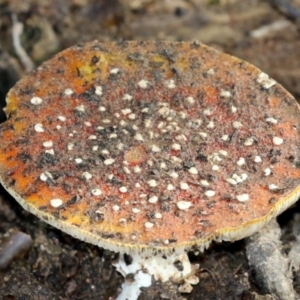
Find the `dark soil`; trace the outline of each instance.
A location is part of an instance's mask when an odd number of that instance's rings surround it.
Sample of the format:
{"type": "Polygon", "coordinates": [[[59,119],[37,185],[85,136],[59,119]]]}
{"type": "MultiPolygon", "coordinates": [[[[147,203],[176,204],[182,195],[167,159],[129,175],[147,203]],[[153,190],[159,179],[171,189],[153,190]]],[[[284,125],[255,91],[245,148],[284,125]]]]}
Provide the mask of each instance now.
{"type": "MultiPolygon", "coordinates": [[[[198,40],[253,63],[286,87],[299,101],[300,97],[300,1],[224,0],[175,0],[171,1],[163,0],[65,0],[0,0],[0,103],[4,107],[6,93],[13,84],[26,73],[26,68],[16,53],[12,40],[13,15],[25,26],[20,40],[27,53],[36,66],[64,48],[76,44],[96,39],[103,41],[123,39],[138,40],[198,40]],[[271,24],[278,24],[277,29],[272,29],[271,24]],[[258,30],[267,25],[265,32],[258,30]]],[[[6,268],[0,270],[0,299],[6,300],[95,299],[114,299],[119,293],[124,278],[114,270],[110,262],[117,258],[115,254],[77,240],[47,225],[21,208],[4,190],[0,188],[0,249],[4,247],[13,232],[24,232],[32,238],[32,246],[15,257],[6,268]]],[[[201,266],[199,273],[200,283],[195,286],[191,294],[181,295],[188,299],[240,299],[244,300],[265,299],[277,299],[272,295],[263,295],[261,288],[255,283],[253,271],[249,266],[246,258],[244,240],[234,243],[213,244],[204,254],[197,255],[191,254],[191,260],[201,266]]],[[[141,294],[140,299],[180,299],[176,284],[169,283],[163,284],[157,283],[141,294]]],[[[295,215],[300,211],[299,203],[283,214],[279,219],[282,230],[283,249],[287,254],[294,240],[291,229],[295,215]]],[[[294,274],[294,289],[300,294],[300,272],[294,274]]],[[[4,115],[1,111],[0,118],[4,121],[4,115]]]]}

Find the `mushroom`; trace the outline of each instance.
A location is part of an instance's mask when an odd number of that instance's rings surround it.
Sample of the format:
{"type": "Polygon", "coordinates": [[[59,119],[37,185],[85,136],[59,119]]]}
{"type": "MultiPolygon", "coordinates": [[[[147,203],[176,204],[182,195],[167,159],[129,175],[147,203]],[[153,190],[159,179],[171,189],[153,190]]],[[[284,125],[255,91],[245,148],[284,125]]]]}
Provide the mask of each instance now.
{"type": "Polygon", "coordinates": [[[186,253],[195,249],[202,251],[213,241],[234,241],[248,236],[257,231],[296,201],[300,195],[299,140],[299,107],[294,98],[270,77],[250,64],[196,42],[129,42],[103,43],[95,42],[75,46],[63,51],[21,80],[8,92],[6,112],[8,120],[0,126],[0,181],[12,196],[26,209],[46,222],[79,239],[122,254],[117,268],[124,276],[129,273],[135,274],[136,289],[131,299],[138,297],[139,287],[151,285],[151,275],[162,281],[187,277],[193,270],[186,253]],[[130,265],[123,254],[130,254],[133,260],[130,265]]]}

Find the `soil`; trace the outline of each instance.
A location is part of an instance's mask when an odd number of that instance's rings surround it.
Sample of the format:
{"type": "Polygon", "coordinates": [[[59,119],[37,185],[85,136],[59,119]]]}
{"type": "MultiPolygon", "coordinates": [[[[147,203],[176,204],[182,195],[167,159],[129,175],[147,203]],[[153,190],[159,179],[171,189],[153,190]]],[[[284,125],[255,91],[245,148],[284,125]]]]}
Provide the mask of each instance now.
{"type": "MultiPolygon", "coordinates": [[[[222,0],[112,0],[108,1],[102,0],[0,0],[0,104],[5,107],[5,96],[10,87],[32,67],[21,60],[13,43],[12,34],[16,19],[23,24],[23,32],[19,39],[35,67],[61,50],[72,45],[96,39],[103,41],[112,41],[121,39],[140,40],[197,40],[252,63],[270,75],[289,90],[300,101],[300,1],[222,0]]],[[[0,270],[0,299],[9,300],[92,299],[114,299],[118,294],[124,280],[111,265],[117,254],[81,242],[47,225],[21,208],[4,190],[0,188],[0,249],[8,245],[11,235],[15,233],[27,233],[31,246],[16,254],[6,267],[0,270]]],[[[176,283],[156,284],[142,292],[140,299],[208,299],[240,299],[244,300],[265,299],[278,299],[273,295],[265,295],[261,286],[255,282],[255,274],[247,262],[244,240],[233,243],[214,244],[204,253],[197,255],[190,253],[191,260],[201,266],[197,275],[200,281],[190,294],[179,295],[176,283]]],[[[292,233],[292,227],[300,208],[299,203],[279,217],[282,234],[283,251],[287,254],[295,239],[292,233]]],[[[300,295],[300,272],[294,272],[294,289],[300,295]]],[[[0,120],[4,120],[4,115],[1,111],[0,120]]]]}

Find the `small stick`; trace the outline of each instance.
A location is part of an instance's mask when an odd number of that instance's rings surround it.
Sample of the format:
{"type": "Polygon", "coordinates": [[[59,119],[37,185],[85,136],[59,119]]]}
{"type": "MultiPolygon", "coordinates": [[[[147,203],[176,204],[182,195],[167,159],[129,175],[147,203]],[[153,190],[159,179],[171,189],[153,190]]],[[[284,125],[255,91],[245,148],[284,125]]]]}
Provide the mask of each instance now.
{"type": "Polygon", "coordinates": [[[13,45],[16,53],[25,69],[26,73],[32,71],[35,67],[35,65],[22,46],[20,40],[20,35],[21,35],[23,31],[23,27],[24,27],[22,23],[18,21],[16,14],[12,14],[12,23],[13,21],[12,29],[12,33],[13,45]]]}
{"type": "Polygon", "coordinates": [[[276,7],[279,11],[285,14],[288,18],[293,20],[297,22],[298,24],[300,21],[300,9],[295,6],[297,5],[293,5],[290,0],[270,0],[270,3],[276,7]]]}

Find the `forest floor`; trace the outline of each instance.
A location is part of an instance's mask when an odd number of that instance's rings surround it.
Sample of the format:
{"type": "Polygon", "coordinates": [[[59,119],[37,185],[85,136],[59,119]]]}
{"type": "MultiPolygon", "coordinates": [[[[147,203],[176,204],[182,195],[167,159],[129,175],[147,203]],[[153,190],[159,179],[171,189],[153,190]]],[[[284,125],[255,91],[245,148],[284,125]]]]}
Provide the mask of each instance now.
{"type": "MultiPolygon", "coordinates": [[[[9,88],[30,69],[37,66],[54,54],[72,45],[97,39],[101,41],[130,40],[157,40],[188,41],[197,40],[245,60],[260,68],[284,86],[300,101],[300,0],[282,1],[280,3],[289,3],[293,9],[288,6],[278,6],[279,1],[240,0],[131,0],[65,0],[0,0],[0,105],[5,107],[5,96],[9,88]],[[23,23],[23,32],[19,38],[33,64],[23,64],[16,52],[12,37],[16,21],[23,23]]],[[[123,278],[110,263],[117,255],[77,240],[46,224],[21,208],[4,190],[0,188],[0,248],[9,241],[11,234],[20,232],[30,235],[31,247],[13,261],[4,269],[0,271],[0,300],[18,300],[82,299],[89,300],[114,299],[121,289],[123,278]]],[[[277,299],[275,295],[267,295],[255,280],[255,275],[246,257],[244,240],[233,243],[213,244],[206,252],[198,255],[190,254],[191,261],[200,264],[199,282],[190,294],[180,295],[176,292],[176,285],[159,283],[141,294],[140,299],[179,299],[182,295],[186,300],[199,299],[211,300],[215,299],[268,300],[277,299]]],[[[287,254],[295,240],[292,232],[293,224],[299,219],[300,205],[297,204],[280,216],[279,221],[282,232],[282,251],[287,254]]],[[[300,296],[300,271],[293,273],[293,288],[300,296]]],[[[0,119],[4,121],[4,114],[0,114],[0,119]]]]}

